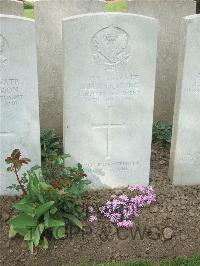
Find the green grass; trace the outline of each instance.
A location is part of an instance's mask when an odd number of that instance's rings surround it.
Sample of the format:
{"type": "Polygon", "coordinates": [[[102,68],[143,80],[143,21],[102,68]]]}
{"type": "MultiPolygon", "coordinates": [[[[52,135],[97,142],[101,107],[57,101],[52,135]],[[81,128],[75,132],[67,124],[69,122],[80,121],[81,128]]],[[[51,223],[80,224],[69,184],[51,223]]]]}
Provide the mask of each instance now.
{"type": "Polygon", "coordinates": [[[118,262],[114,263],[116,262],[110,263],[104,263],[100,264],[96,263],[88,263],[78,265],[80,266],[153,266],[155,265],[151,262],[145,261],[136,261],[134,262],[120,262],[116,263],[118,262]]]}
{"type": "MultiPolygon", "coordinates": [[[[143,260],[139,261],[120,262],[106,263],[100,263],[102,264],[96,263],[83,263],[78,265],[81,266],[200,266],[200,257],[192,257],[190,258],[179,258],[172,260],[163,260],[159,262],[159,261],[156,262],[143,260]]],[[[67,264],[65,265],[69,265],[71,264],[67,264]]]]}
{"type": "Polygon", "coordinates": [[[105,10],[108,12],[126,12],[128,7],[127,4],[127,0],[119,0],[115,2],[108,2],[106,5],[105,10]]]}
{"type": "Polygon", "coordinates": [[[31,19],[34,19],[34,9],[24,9],[24,16],[31,19]]]}
{"type": "Polygon", "coordinates": [[[178,258],[174,260],[169,261],[165,261],[161,263],[160,262],[160,266],[200,266],[200,257],[194,257],[190,258],[178,258]]]}

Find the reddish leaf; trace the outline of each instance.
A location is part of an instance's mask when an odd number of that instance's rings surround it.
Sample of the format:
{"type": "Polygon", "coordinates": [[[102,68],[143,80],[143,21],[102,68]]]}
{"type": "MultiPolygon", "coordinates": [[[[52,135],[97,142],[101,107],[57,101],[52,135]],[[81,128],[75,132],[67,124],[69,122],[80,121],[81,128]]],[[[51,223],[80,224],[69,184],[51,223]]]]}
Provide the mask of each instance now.
{"type": "Polygon", "coordinates": [[[17,149],[13,150],[13,151],[11,155],[12,158],[19,159],[21,155],[21,154],[19,150],[20,149],[17,149]]]}
{"type": "Polygon", "coordinates": [[[59,183],[55,183],[51,185],[54,187],[52,188],[56,189],[60,189],[60,184],[59,183]]]}
{"type": "Polygon", "coordinates": [[[18,151],[15,155],[15,158],[18,159],[20,158],[21,154],[19,150],[18,151]]]}
{"type": "Polygon", "coordinates": [[[12,157],[7,157],[5,160],[7,164],[8,162],[8,164],[13,162],[13,158],[12,157]]]}
{"type": "Polygon", "coordinates": [[[24,160],[28,162],[30,162],[32,161],[28,158],[21,158],[21,160],[24,160]]]}
{"type": "Polygon", "coordinates": [[[81,177],[86,177],[88,176],[84,173],[80,174],[81,177]]]}

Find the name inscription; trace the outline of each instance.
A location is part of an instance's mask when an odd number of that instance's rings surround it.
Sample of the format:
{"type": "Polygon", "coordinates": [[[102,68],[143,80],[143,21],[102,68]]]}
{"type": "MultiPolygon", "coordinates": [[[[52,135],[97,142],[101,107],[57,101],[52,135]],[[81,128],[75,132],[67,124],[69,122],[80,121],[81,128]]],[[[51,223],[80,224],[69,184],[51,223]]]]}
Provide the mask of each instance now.
{"type": "Polygon", "coordinates": [[[88,78],[89,81],[81,84],[80,92],[79,96],[83,99],[88,102],[104,102],[109,103],[124,100],[130,100],[138,94],[140,90],[141,85],[140,84],[140,77],[141,76],[132,74],[130,75],[110,78],[105,81],[98,81],[102,79],[95,77],[88,78]]]}
{"type": "Polygon", "coordinates": [[[24,96],[22,90],[23,92],[22,86],[22,82],[18,79],[13,78],[7,79],[2,79],[0,78],[0,101],[6,104],[13,105],[15,106],[20,104],[24,96]]]}

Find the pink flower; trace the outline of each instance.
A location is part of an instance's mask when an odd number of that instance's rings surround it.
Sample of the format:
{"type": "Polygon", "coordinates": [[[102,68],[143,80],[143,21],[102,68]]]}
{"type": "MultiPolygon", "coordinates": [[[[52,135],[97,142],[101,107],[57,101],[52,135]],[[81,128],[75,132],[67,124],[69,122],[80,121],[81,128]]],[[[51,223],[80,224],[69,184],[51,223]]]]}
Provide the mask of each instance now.
{"type": "Polygon", "coordinates": [[[91,215],[89,218],[89,222],[93,223],[93,222],[97,221],[97,216],[95,215],[91,215]]]}
{"type": "Polygon", "coordinates": [[[123,194],[124,195],[121,195],[120,194],[119,199],[126,202],[130,200],[129,199],[128,196],[123,194]]]}
{"type": "Polygon", "coordinates": [[[137,196],[131,197],[129,198],[127,195],[123,194],[119,196],[119,197],[109,201],[107,201],[105,205],[100,208],[99,209],[101,213],[106,218],[111,222],[116,224],[119,227],[127,228],[131,228],[134,226],[134,222],[129,219],[131,219],[140,215],[140,211],[145,205],[149,205],[155,202],[156,200],[156,196],[152,186],[145,187],[140,185],[135,185],[127,187],[131,191],[132,191],[136,190],[141,192],[136,195],[137,196]]]}
{"type": "Polygon", "coordinates": [[[94,208],[91,206],[89,206],[88,209],[89,213],[93,213],[94,212],[94,208]]]}
{"type": "Polygon", "coordinates": [[[110,217],[110,221],[113,223],[118,222],[121,217],[121,214],[119,213],[113,213],[115,214],[111,214],[110,217]]]}
{"type": "Polygon", "coordinates": [[[118,227],[127,228],[133,228],[135,224],[134,223],[133,221],[129,220],[123,220],[122,222],[118,222],[117,225],[118,227]]]}

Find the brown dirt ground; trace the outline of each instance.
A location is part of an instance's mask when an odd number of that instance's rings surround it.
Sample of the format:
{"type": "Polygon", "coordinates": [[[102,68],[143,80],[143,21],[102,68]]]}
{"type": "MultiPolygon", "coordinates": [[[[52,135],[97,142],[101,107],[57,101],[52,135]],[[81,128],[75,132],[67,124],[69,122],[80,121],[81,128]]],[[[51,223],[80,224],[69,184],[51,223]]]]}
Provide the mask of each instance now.
{"type": "MultiPolygon", "coordinates": [[[[140,216],[135,220],[137,227],[131,231],[127,230],[122,230],[118,231],[106,221],[102,220],[95,224],[88,226],[87,224],[84,234],[72,228],[66,238],[61,240],[51,240],[49,249],[45,251],[39,248],[35,250],[34,255],[30,255],[25,243],[19,237],[12,240],[8,239],[9,220],[14,212],[12,208],[12,203],[16,201],[16,198],[1,197],[0,208],[1,209],[0,216],[0,265],[60,265],[70,263],[74,265],[85,262],[102,262],[141,259],[153,259],[174,258],[177,256],[185,256],[200,255],[200,186],[190,187],[173,187],[167,175],[168,169],[169,151],[160,146],[154,144],[152,150],[151,175],[151,183],[155,188],[157,195],[157,203],[148,208],[144,208],[140,216]]],[[[112,196],[117,195],[127,189],[121,190],[109,190],[99,191],[89,195],[87,199],[87,203],[92,205],[97,204],[102,204],[112,196]]]]}

